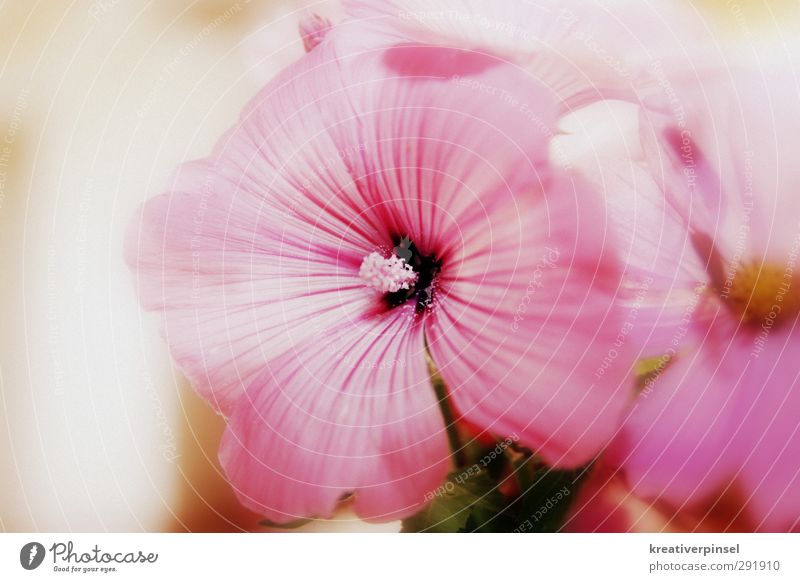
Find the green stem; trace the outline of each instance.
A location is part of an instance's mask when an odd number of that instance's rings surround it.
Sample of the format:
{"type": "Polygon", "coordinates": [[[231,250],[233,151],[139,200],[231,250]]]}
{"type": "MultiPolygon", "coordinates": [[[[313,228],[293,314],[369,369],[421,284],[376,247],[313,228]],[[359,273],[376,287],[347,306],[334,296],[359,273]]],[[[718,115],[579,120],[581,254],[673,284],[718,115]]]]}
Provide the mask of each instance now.
{"type": "Polygon", "coordinates": [[[457,468],[466,466],[467,463],[464,444],[462,444],[450,398],[444,381],[428,351],[427,341],[426,344],[426,358],[431,382],[433,386],[446,427],[449,445],[452,455],[454,464],[457,468]]]}

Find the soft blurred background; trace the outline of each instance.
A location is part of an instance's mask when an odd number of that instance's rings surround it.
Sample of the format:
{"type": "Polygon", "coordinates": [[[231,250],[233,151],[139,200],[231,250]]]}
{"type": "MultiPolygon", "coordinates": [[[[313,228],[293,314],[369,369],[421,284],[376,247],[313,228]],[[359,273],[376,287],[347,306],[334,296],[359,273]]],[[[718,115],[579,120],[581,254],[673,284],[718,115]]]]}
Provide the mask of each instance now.
{"type": "MultiPolygon", "coordinates": [[[[205,155],[262,83],[303,51],[296,29],[299,8],[315,6],[314,0],[0,0],[0,291],[0,531],[260,531],[256,516],[240,508],[219,470],[215,455],[223,421],[199,400],[171,366],[165,345],[158,337],[156,316],[140,312],[121,253],[124,229],[137,204],[158,191],[178,162],[205,155]]],[[[692,0],[691,6],[721,41],[737,47],[789,38],[800,26],[799,0],[692,0]]],[[[311,529],[334,531],[365,528],[345,508],[335,521],[313,523],[311,529]]],[[[371,529],[397,531],[397,523],[371,529]]]]}

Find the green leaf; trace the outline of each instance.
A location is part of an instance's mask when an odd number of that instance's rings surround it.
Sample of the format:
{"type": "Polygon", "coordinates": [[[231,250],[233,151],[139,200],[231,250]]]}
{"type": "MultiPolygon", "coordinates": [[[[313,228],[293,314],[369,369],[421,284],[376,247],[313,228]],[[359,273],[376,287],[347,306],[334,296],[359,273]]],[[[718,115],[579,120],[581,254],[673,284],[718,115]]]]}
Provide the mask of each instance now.
{"type": "Polygon", "coordinates": [[[558,532],[562,526],[569,510],[589,469],[585,468],[569,471],[558,471],[545,466],[532,457],[528,457],[514,461],[514,470],[520,485],[519,514],[517,532],[558,532]]]}
{"type": "Polygon", "coordinates": [[[500,527],[498,519],[503,521],[502,527],[507,527],[511,519],[505,515],[507,502],[504,496],[498,491],[496,482],[484,470],[476,470],[473,474],[466,471],[457,471],[450,474],[444,485],[430,493],[432,500],[423,510],[403,521],[402,532],[411,532],[452,533],[466,531],[497,531],[494,527],[500,527]]]}
{"type": "Polygon", "coordinates": [[[516,526],[517,521],[513,512],[509,505],[509,501],[497,488],[497,484],[492,480],[493,488],[485,493],[480,502],[473,505],[466,526],[465,531],[480,533],[503,533],[512,531],[516,526]]]}

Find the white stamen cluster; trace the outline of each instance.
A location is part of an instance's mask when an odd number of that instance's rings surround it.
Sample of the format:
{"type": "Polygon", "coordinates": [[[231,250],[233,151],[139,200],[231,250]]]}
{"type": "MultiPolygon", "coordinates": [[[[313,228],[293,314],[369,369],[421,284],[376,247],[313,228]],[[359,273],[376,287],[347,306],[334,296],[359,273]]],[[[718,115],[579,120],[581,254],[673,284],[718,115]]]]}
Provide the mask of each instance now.
{"type": "Polygon", "coordinates": [[[364,259],[360,268],[359,275],[366,285],[383,293],[393,293],[403,289],[409,289],[412,284],[416,282],[418,275],[406,261],[394,254],[387,258],[374,251],[364,259]]]}

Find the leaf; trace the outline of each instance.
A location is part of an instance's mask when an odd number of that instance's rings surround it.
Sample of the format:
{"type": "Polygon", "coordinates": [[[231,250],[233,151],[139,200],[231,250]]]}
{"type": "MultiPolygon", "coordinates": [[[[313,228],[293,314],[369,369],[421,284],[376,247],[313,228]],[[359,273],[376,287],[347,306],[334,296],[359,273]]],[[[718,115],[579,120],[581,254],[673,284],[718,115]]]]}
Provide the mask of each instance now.
{"type": "Polygon", "coordinates": [[[470,475],[467,471],[457,471],[450,474],[445,484],[431,494],[434,498],[423,510],[403,521],[402,532],[455,533],[465,531],[496,531],[492,528],[497,525],[498,516],[503,516],[504,528],[510,520],[505,516],[507,501],[497,488],[497,483],[484,471],[478,470],[470,475]]]}
{"type": "Polygon", "coordinates": [[[492,480],[494,488],[486,492],[479,503],[473,504],[465,530],[466,531],[480,533],[503,533],[512,531],[516,526],[517,521],[509,505],[509,501],[499,490],[496,483],[492,480]]]}
{"type": "Polygon", "coordinates": [[[559,531],[583,481],[588,472],[588,467],[570,471],[558,471],[538,463],[533,456],[514,461],[514,468],[520,487],[518,531],[525,532],[555,532],[559,531]]]}

